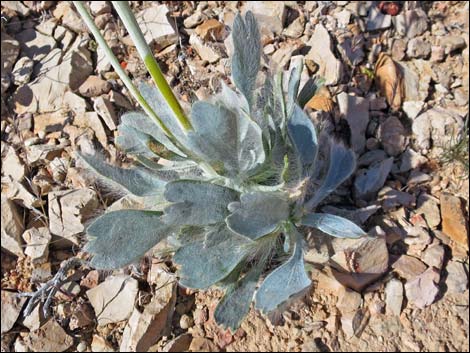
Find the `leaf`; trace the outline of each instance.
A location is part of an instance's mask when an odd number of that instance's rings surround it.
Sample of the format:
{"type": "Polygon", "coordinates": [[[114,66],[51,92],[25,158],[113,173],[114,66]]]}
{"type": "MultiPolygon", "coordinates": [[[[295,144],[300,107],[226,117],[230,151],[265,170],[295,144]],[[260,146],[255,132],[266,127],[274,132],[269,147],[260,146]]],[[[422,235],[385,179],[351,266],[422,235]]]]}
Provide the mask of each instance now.
{"type": "Polygon", "coordinates": [[[291,141],[297,153],[296,154],[300,160],[302,167],[302,176],[304,177],[310,174],[309,171],[315,163],[318,146],[317,136],[314,125],[310,119],[302,110],[298,105],[295,105],[293,113],[287,124],[288,133],[291,141]]]}
{"type": "Polygon", "coordinates": [[[239,327],[242,321],[246,316],[248,314],[259,279],[264,266],[255,266],[241,279],[231,285],[220,302],[218,304],[214,313],[214,318],[217,323],[225,328],[230,328],[232,332],[235,332],[239,327]]]}
{"type": "Polygon", "coordinates": [[[388,103],[394,111],[401,109],[402,101],[405,96],[403,85],[403,79],[402,74],[396,64],[390,56],[384,53],[380,53],[375,68],[375,81],[378,88],[382,95],[386,97],[388,103]]]}
{"type": "Polygon", "coordinates": [[[358,238],[367,234],[364,231],[354,223],[346,219],[339,216],[329,214],[319,213],[310,213],[312,214],[307,214],[300,220],[300,224],[318,229],[323,232],[329,235],[340,238],[358,238]]]}
{"type": "Polygon", "coordinates": [[[247,11],[244,21],[239,13],[234,20],[232,35],[234,47],[234,53],[232,59],[232,76],[235,84],[245,97],[250,107],[252,104],[253,92],[256,82],[256,78],[260,68],[261,47],[260,46],[260,36],[257,24],[253,14],[249,11],[247,11]]]}
{"type": "Polygon", "coordinates": [[[354,170],[356,165],[356,160],[354,152],[341,144],[333,143],[330,148],[329,168],[323,182],[312,198],[306,203],[306,209],[310,210],[317,206],[321,201],[349,177],[354,170]]]}
{"type": "MultiPolygon", "coordinates": [[[[185,154],[178,149],[168,138],[160,128],[151,118],[146,115],[142,113],[136,112],[130,112],[124,114],[121,118],[120,131],[123,131],[125,136],[129,129],[130,128],[136,130],[143,134],[150,136],[158,142],[165,146],[168,150],[173,152],[185,158],[185,154]]],[[[129,138],[134,138],[139,139],[139,137],[130,135],[129,138]]],[[[148,87],[146,84],[140,87],[148,87]]],[[[152,91],[149,87],[148,89],[152,91]]]]}
{"type": "Polygon", "coordinates": [[[232,232],[224,226],[212,230],[207,233],[205,241],[195,241],[184,246],[177,251],[173,258],[174,262],[182,268],[178,271],[181,286],[197,289],[205,289],[216,283],[221,281],[230,274],[245,257],[249,253],[251,241],[246,238],[232,232]]]}
{"type": "Polygon", "coordinates": [[[231,110],[221,105],[216,105],[205,102],[197,102],[193,105],[191,118],[194,130],[188,134],[188,140],[190,141],[191,149],[203,159],[208,162],[216,169],[223,167],[222,174],[226,174],[233,177],[236,176],[244,177],[247,173],[263,163],[265,156],[262,138],[262,131],[258,125],[244,116],[242,112],[231,110]]]}
{"type": "Polygon", "coordinates": [[[124,169],[112,166],[105,162],[102,157],[80,154],[77,155],[96,173],[105,178],[105,181],[113,184],[117,184],[125,189],[134,195],[143,197],[146,196],[154,196],[161,193],[166,182],[161,180],[145,169],[141,168],[124,169]]]}
{"type": "MultiPolygon", "coordinates": [[[[155,86],[148,85],[147,83],[141,82],[138,86],[140,92],[144,98],[148,103],[156,114],[176,138],[179,142],[185,145],[186,138],[186,134],[181,128],[178,122],[179,121],[173,111],[169,106],[166,100],[155,86]]],[[[157,126],[158,129],[160,129],[152,119],[148,118],[150,122],[157,126]]],[[[159,141],[163,143],[163,141],[159,141]]]]}
{"type": "Polygon", "coordinates": [[[87,229],[87,233],[89,236],[89,241],[86,246],[85,250],[93,255],[91,262],[92,266],[98,269],[117,269],[132,263],[138,260],[148,251],[168,235],[171,230],[169,226],[165,224],[161,221],[162,212],[135,210],[120,210],[107,213],[96,219],[87,229]]]}
{"type": "Polygon", "coordinates": [[[294,65],[290,73],[288,84],[288,88],[287,111],[289,117],[297,101],[297,97],[300,84],[301,75],[303,66],[303,59],[295,60],[294,65]]]}
{"type": "Polygon", "coordinates": [[[258,290],[255,297],[255,307],[266,314],[276,309],[282,304],[289,300],[293,296],[301,292],[310,286],[311,282],[305,270],[303,258],[302,243],[302,239],[301,235],[297,233],[293,252],[290,258],[283,264],[271,272],[265,279],[258,290]]]}
{"type": "Polygon", "coordinates": [[[262,236],[270,233],[274,231],[279,227],[279,223],[288,219],[289,215],[289,205],[286,199],[279,193],[254,192],[242,194],[240,198],[240,202],[234,202],[229,205],[229,209],[232,213],[226,220],[227,226],[236,233],[246,236],[252,239],[256,239],[262,236]]]}
{"type": "Polygon", "coordinates": [[[238,199],[238,193],[231,189],[206,182],[201,181],[183,180],[178,180],[167,184],[165,190],[164,195],[167,200],[175,203],[165,208],[163,219],[165,223],[177,225],[208,225],[223,222],[229,212],[227,208],[228,204],[238,199]]]}

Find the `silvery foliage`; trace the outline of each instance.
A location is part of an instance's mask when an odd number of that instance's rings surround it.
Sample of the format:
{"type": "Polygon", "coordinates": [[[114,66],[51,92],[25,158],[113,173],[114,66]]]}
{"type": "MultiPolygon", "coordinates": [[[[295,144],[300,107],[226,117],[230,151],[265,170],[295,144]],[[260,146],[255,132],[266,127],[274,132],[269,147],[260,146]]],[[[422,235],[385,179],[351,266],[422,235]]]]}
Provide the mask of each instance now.
{"type": "Polygon", "coordinates": [[[254,16],[248,11],[244,19],[238,14],[233,25],[234,56],[232,60],[232,75],[239,94],[223,84],[222,91],[209,101],[199,101],[193,104],[190,117],[193,128],[188,134],[181,131],[163,98],[155,88],[144,85],[140,87],[142,94],[181,144],[167,137],[153,121],[142,113],[134,112],[125,114],[119,127],[118,145],[136,159],[135,167],[131,169],[115,168],[96,156],[82,156],[83,160],[94,170],[110,182],[147,201],[152,206],[145,210],[123,210],[108,212],[94,221],[87,230],[89,237],[86,250],[92,254],[92,264],[98,268],[119,268],[136,261],[161,240],[169,238],[175,249],[173,260],[178,266],[181,286],[204,290],[216,284],[226,291],[215,312],[217,323],[234,330],[239,326],[254,299],[256,308],[267,314],[277,310],[292,298],[309,289],[311,282],[305,270],[303,258],[303,237],[297,228],[302,226],[313,227],[331,236],[357,238],[365,234],[357,225],[341,217],[313,212],[326,196],[350,176],[355,167],[354,152],[339,143],[330,141],[327,157],[330,165],[318,174],[318,142],[315,127],[302,108],[318,87],[310,81],[300,93],[299,86],[302,63],[287,74],[268,75],[263,87],[254,87],[260,67],[260,36],[254,16]],[[165,165],[158,163],[159,158],[166,160],[165,165]],[[314,175],[324,175],[318,181],[314,175]]]}

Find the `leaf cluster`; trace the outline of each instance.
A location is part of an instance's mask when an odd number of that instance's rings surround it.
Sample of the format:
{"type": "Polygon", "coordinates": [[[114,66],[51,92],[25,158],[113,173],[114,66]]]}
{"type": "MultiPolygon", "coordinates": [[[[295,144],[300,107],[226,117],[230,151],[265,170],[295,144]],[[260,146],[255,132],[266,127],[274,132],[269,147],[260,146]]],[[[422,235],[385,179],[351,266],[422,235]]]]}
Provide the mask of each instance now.
{"type": "Polygon", "coordinates": [[[254,16],[249,11],[245,17],[237,16],[233,26],[234,55],[232,59],[232,77],[238,93],[224,84],[221,91],[208,101],[198,101],[193,104],[190,114],[192,129],[188,132],[181,130],[172,111],[156,88],[141,84],[139,91],[175,137],[171,138],[144,113],[131,112],[122,116],[117,143],[123,151],[134,157],[135,167],[128,169],[113,167],[97,156],[81,155],[82,160],[104,178],[133,195],[150,201],[148,210],[123,210],[108,212],[94,221],[87,230],[89,238],[86,248],[93,256],[92,263],[96,268],[119,268],[136,261],[151,248],[169,236],[176,246],[173,258],[179,269],[180,285],[191,288],[206,289],[215,285],[226,291],[214,314],[218,324],[235,330],[248,312],[253,299],[257,308],[267,315],[310,287],[311,282],[304,267],[302,226],[314,227],[331,236],[357,238],[365,234],[359,227],[347,220],[334,215],[312,212],[315,208],[351,174],[355,167],[354,153],[339,142],[329,141],[327,151],[328,166],[319,180],[318,156],[319,145],[315,126],[303,110],[305,104],[318,88],[314,81],[310,81],[299,91],[302,61],[287,73],[267,74],[262,87],[256,87],[261,55],[260,36],[254,16]]]}

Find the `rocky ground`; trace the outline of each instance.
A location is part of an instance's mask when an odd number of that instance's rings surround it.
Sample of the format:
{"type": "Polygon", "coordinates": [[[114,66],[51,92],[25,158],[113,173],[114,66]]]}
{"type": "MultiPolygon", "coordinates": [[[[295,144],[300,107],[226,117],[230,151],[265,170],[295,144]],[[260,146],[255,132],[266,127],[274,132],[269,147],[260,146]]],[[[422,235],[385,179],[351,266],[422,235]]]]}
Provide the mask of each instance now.
{"type": "MultiPolygon", "coordinates": [[[[371,1],[239,2],[132,2],[139,22],[168,80],[185,104],[206,97],[217,90],[220,78],[230,83],[231,27],[236,11],[253,10],[261,26],[265,67],[288,70],[291,62],[301,56],[306,60],[302,81],[312,76],[322,77],[327,85],[306,104],[313,120],[321,123],[329,120],[333,132],[347,138],[358,155],[358,170],[321,209],[348,217],[368,230],[372,238],[356,241],[328,239],[306,231],[309,247],[306,257],[315,284],[310,292],[271,321],[253,310],[235,334],[216,327],[212,314],[221,292],[192,292],[178,287],[172,262],[151,253],[139,264],[116,272],[99,272],[84,265],[70,267],[50,298],[50,310],[46,318],[41,304],[28,313],[27,299],[16,294],[38,290],[73,256],[83,257],[84,231],[88,222],[105,209],[129,207],[128,201],[106,191],[75,161],[74,151],[104,151],[114,164],[127,162],[114,145],[120,114],[137,107],[68,1],[1,1],[1,150],[2,164],[1,223],[1,351],[323,351],[468,351],[469,338],[468,241],[468,146],[469,50],[468,2],[375,2],[371,1]],[[455,155],[458,143],[464,154],[455,155]]],[[[128,36],[108,2],[96,0],[89,5],[97,23],[125,70],[135,79],[146,79],[145,71],[128,36]]]]}

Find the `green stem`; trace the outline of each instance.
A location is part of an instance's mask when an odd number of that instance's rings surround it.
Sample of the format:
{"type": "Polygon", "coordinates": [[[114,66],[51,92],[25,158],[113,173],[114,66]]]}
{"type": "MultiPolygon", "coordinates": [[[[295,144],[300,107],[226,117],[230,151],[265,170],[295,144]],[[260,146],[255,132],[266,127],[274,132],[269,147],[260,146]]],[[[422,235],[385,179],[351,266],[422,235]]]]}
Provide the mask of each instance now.
{"type": "Polygon", "coordinates": [[[153,110],[132,82],[121,66],[119,62],[109,46],[108,45],[105,40],[82,1],[73,1],[74,4],[85,23],[90,30],[99,46],[103,48],[105,54],[116,72],[127,88],[148,115],[154,119],[162,130],[172,141],[177,140],[171,132],[153,110]]]}
{"type": "Polygon", "coordinates": [[[177,119],[179,124],[184,132],[192,130],[191,124],[180,105],[164,76],[145,38],[127,1],[111,1],[115,9],[136,46],[138,52],[145,64],[155,84],[158,88],[177,119]]]}

